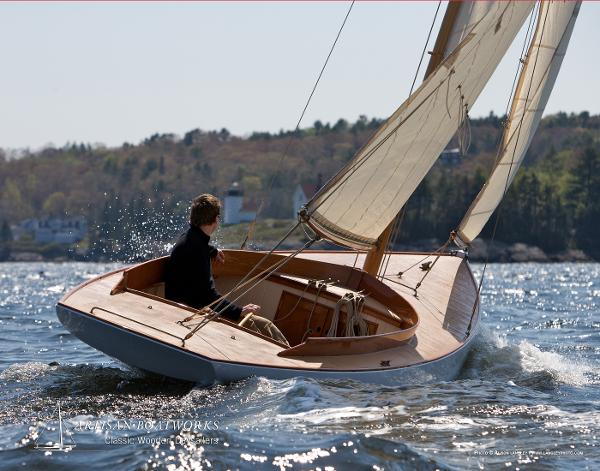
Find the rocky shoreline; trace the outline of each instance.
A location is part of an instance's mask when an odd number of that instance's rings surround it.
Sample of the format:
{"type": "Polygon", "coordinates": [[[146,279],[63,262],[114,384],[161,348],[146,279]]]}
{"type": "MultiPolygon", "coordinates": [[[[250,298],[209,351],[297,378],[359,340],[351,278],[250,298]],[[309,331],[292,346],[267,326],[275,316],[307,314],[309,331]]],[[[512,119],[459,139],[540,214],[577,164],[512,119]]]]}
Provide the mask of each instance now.
{"type": "MultiPolygon", "coordinates": [[[[472,244],[468,252],[469,259],[474,262],[507,263],[514,263],[535,262],[539,263],[566,262],[592,262],[595,261],[581,250],[571,249],[556,253],[547,253],[538,247],[521,243],[510,244],[496,241],[492,242],[478,238],[472,244]]],[[[3,261],[10,262],[43,262],[47,261],[60,262],[76,261],[91,262],[109,262],[117,260],[111,260],[106,257],[96,258],[74,252],[68,256],[46,257],[39,253],[27,252],[13,252],[3,261]]],[[[400,251],[434,252],[444,243],[436,239],[417,240],[414,244],[397,244],[393,250],[400,251]]],[[[341,249],[331,244],[321,245],[318,249],[337,250],[341,249]]],[[[273,244],[264,243],[254,248],[260,250],[268,250],[273,244]]],[[[298,248],[294,243],[289,246],[281,246],[280,249],[291,250],[298,248]]]]}
{"type": "MultiPolygon", "coordinates": [[[[582,251],[577,249],[569,249],[561,252],[553,253],[547,253],[538,247],[519,242],[510,244],[497,241],[492,242],[488,240],[480,239],[476,239],[472,244],[468,252],[468,256],[470,260],[475,262],[506,263],[513,263],[534,262],[541,263],[564,262],[593,262],[594,260],[582,251]]],[[[443,243],[436,239],[419,240],[415,244],[405,245],[397,245],[395,249],[401,251],[413,251],[432,252],[439,248],[443,243]]]]}
{"type": "Polygon", "coordinates": [[[561,252],[549,254],[545,252],[537,246],[531,246],[524,243],[505,244],[500,242],[491,243],[481,240],[476,240],[473,243],[469,252],[470,259],[476,261],[485,261],[486,259],[491,262],[538,262],[542,263],[555,262],[589,262],[593,261],[590,257],[581,250],[573,249],[569,249],[561,252]]]}

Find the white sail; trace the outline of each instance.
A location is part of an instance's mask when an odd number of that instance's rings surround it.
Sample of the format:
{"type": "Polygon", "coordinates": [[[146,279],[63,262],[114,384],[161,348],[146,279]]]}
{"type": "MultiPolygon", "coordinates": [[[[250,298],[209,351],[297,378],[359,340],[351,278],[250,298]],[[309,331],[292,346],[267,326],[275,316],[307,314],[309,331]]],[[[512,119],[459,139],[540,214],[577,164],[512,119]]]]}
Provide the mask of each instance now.
{"type": "Polygon", "coordinates": [[[508,125],[504,134],[501,154],[489,179],[474,201],[459,226],[457,233],[462,242],[467,244],[477,237],[502,199],[523,160],[532,138],[537,128],[558,74],[580,7],[580,2],[543,1],[540,7],[536,30],[529,49],[512,105],[508,125]]]}
{"type": "Polygon", "coordinates": [[[494,5],[494,1],[469,1],[451,0],[449,3],[433,49],[425,77],[429,76],[433,71],[443,60],[447,58],[456,47],[467,35],[477,23],[483,19],[490,11],[494,5]]]}
{"type": "Polygon", "coordinates": [[[533,6],[534,2],[510,1],[494,3],[487,14],[482,18],[444,61],[386,122],[345,168],[336,175],[308,204],[303,217],[314,230],[328,239],[346,246],[369,249],[376,245],[378,238],[397,214],[429,170],[456,131],[512,42],[533,6]]]}

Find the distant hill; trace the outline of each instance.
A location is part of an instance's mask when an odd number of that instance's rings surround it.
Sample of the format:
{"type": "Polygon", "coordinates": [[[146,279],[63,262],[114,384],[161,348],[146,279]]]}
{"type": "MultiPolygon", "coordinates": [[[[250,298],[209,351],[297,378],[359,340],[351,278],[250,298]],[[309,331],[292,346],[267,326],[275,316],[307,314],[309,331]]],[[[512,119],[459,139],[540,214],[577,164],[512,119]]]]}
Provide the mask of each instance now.
{"type": "MultiPolygon", "coordinates": [[[[47,215],[85,215],[89,220],[91,256],[104,254],[119,258],[127,257],[132,245],[159,245],[172,239],[185,225],[188,203],[198,193],[209,192],[222,196],[234,180],[240,182],[247,195],[265,203],[261,218],[280,219],[290,218],[293,191],[299,183],[316,183],[319,174],[325,182],[347,162],[381,124],[381,120],[362,117],[351,124],[341,119],[335,124],[317,122],[297,132],[255,133],[246,138],[231,135],[227,130],[213,131],[192,130],[180,137],[171,134],[153,135],[136,145],[125,144],[119,148],[92,147],[86,144],[76,144],[29,153],[17,159],[9,159],[0,151],[0,225],[16,223],[28,217],[47,215]],[[272,179],[272,190],[267,192],[272,179]]],[[[504,242],[525,242],[551,253],[571,248],[580,249],[600,259],[600,245],[595,242],[600,219],[600,117],[584,112],[579,114],[558,113],[544,118],[530,148],[523,167],[504,203],[495,239],[504,242]]],[[[486,118],[471,120],[471,143],[467,153],[452,160],[440,159],[409,201],[398,242],[428,239],[446,240],[450,230],[456,226],[473,198],[487,177],[495,157],[504,119],[491,114],[486,118]]],[[[482,236],[490,238],[492,228],[489,223],[482,236]]]]}

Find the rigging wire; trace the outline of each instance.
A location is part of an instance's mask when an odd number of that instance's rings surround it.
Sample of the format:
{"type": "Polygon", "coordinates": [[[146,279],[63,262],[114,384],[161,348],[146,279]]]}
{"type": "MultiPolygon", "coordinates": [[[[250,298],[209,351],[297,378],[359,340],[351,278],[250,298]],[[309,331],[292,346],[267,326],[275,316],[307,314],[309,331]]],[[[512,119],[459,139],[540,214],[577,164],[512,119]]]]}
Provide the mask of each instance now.
{"type": "Polygon", "coordinates": [[[261,200],[256,212],[254,220],[249,225],[248,230],[245,238],[240,247],[243,250],[252,237],[257,220],[264,206],[266,196],[270,196],[274,183],[276,177],[280,172],[282,164],[288,153],[291,147],[292,142],[298,131],[301,123],[323,74],[349,16],[356,1],[353,0],[346,14],[324,63],[319,73],[315,83],[298,120],[293,133],[289,135],[286,145],[275,170],[271,177],[267,191],[261,200]]]}
{"type": "MultiPolygon", "coordinates": [[[[303,246],[298,249],[292,254],[283,258],[250,279],[245,284],[238,287],[241,288],[255,281],[250,287],[236,297],[231,302],[233,303],[256,287],[301,252],[309,247],[316,241],[314,239],[309,241],[303,246]]],[[[228,308],[225,306],[217,311],[213,311],[209,314],[184,337],[183,341],[183,345],[185,345],[185,341],[192,337],[199,330],[211,321],[221,316],[221,314],[228,308]]],[[[204,312],[200,311],[179,322],[182,326],[187,321],[193,319],[196,315],[203,314],[207,308],[224,299],[222,295],[220,298],[204,308],[203,309],[204,312]]]]}
{"type": "MultiPolygon", "coordinates": [[[[312,205],[312,213],[328,201],[333,194],[332,188],[339,188],[343,186],[355,172],[365,164],[390,138],[395,136],[398,129],[409,119],[426,104],[428,99],[439,91],[440,87],[455,73],[453,68],[448,73],[447,77],[434,87],[410,113],[403,118],[400,117],[400,122],[387,132],[373,147],[358,158],[348,163],[333,177],[323,186],[329,189],[323,198],[316,205],[312,205]]],[[[356,156],[360,155],[369,145],[373,143],[374,139],[386,124],[390,124],[394,114],[379,129],[379,131],[375,132],[372,137],[356,154],[356,156]]],[[[310,203],[315,200],[316,194],[309,202],[310,203]]]]}
{"type": "MultiPolygon", "coordinates": [[[[361,156],[348,164],[334,177],[326,184],[327,191],[321,191],[318,195],[319,202],[312,204],[317,197],[313,197],[309,204],[311,207],[311,214],[314,214],[317,209],[325,204],[334,194],[336,189],[343,187],[356,171],[365,164],[372,155],[379,150],[384,143],[409,119],[424,105],[431,96],[439,91],[439,88],[449,80],[454,72],[452,68],[448,73],[447,77],[434,87],[428,95],[424,97],[422,101],[415,105],[413,110],[407,115],[404,118],[396,113],[389,118],[384,126],[389,125],[392,118],[401,121],[381,137],[376,133],[379,140],[372,148],[368,149],[369,145],[373,144],[373,140],[369,141],[357,155],[361,156]],[[365,150],[364,155],[361,155],[363,150],[365,150]]],[[[361,242],[360,240],[350,237],[346,239],[350,241],[361,242]]],[[[339,191],[337,197],[339,197],[339,191]]]]}
{"type": "MultiPolygon", "coordinates": [[[[334,187],[339,188],[343,186],[355,172],[365,164],[390,138],[394,136],[398,129],[409,119],[426,104],[428,99],[439,91],[440,87],[453,75],[454,71],[453,69],[448,72],[447,77],[431,90],[415,108],[387,133],[367,152],[355,161],[352,161],[344,167],[331,179],[325,185],[330,190],[334,187]]],[[[328,190],[326,196],[320,200],[318,204],[312,207],[313,212],[327,202],[334,192],[328,190]]],[[[365,149],[372,141],[370,141],[361,149],[365,149]]],[[[391,122],[391,118],[386,122],[387,123],[391,122]]],[[[314,198],[310,201],[314,201],[315,197],[314,198]]],[[[376,137],[377,131],[374,135],[376,137]]],[[[359,155],[361,151],[356,154],[359,155]]]]}
{"type": "MultiPolygon", "coordinates": [[[[534,23],[534,19],[539,13],[539,3],[536,3],[531,13],[528,26],[522,48],[511,88],[507,101],[504,114],[505,118],[503,123],[503,128],[508,128],[508,114],[509,114],[513,97],[516,92],[516,86],[519,78],[519,74],[524,66],[524,57],[526,54],[527,46],[532,39],[534,31],[532,27],[534,23]]],[[[490,171],[489,179],[501,156],[502,142],[504,133],[500,133],[496,145],[497,150],[494,162],[490,171]]]]}
{"type": "MultiPolygon", "coordinates": [[[[519,74],[523,66],[524,62],[523,58],[526,52],[528,43],[530,42],[533,31],[532,27],[537,14],[538,3],[536,4],[530,16],[528,25],[517,67],[507,102],[506,107],[505,116],[508,116],[512,99],[515,92],[519,74]]],[[[410,266],[399,273],[400,276],[423,262],[428,258],[436,254],[449,245],[448,243],[454,239],[452,233],[450,239],[436,250],[410,266]]],[[[497,152],[490,176],[501,156],[501,146],[502,134],[501,132],[497,142],[497,152]]],[[[468,131],[468,141],[470,144],[471,136],[471,131],[470,124],[469,122],[468,131]]],[[[464,136],[460,136],[462,140],[464,136]]]]}
{"type": "MultiPolygon", "coordinates": [[[[519,75],[525,64],[524,56],[526,55],[527,45],[533,38],[534,30],[532,27],[534,23],[534,19],[539,13],[539,9],[540,3],[536,3],[532,12],[528,26],[520,57],[509,96],[507,102],[505,112],[506,120],[504,124],[508,128],[508,115],[510,110],[513,97],[516,92],[516,88],[519,75]]],[[[500,140],[504,137],[501,132],[499,139],[496,160],[495,164],[497,164],[501,154],[501,144],[500,140]]]]}
{"type": "MultiPolygon", "coordinates": [[[[265,253],[259,261],[237,284],[228,292],[207,306],[206,305],[203,309],[210,308],[214,305],[217,305],[221,301],[232,294],[238,289],[246,285],[246,281],[254,271],[258,269],[262,264],[279,246],[298,226],[301,223],[296,223],[280,240],[269,252],[265,253]]],[[[191,315],[187,317],[178,323],[187,322],[193,318],[198,315],[203,314],[201,309],[191,315]]],[[[251,278],[255,279],[256,277],[251,278]]]]}
{"type": "MultiPolygon", "coordinates": [[[[378,272],[378,276],[383,277],[387,270],[392,254],[393,244],[399,234],[400,228],[402,224],[406,210],[406,203],[402,209],[400,214],[396,216],[391,235],[387,242],[387,246],[384,255],[384,259],[379,268],[378,272]],[[385,264],[385,268],[381,269],[385,264]]],[[[413,80],[409,93],[409,97],[412,95],[419,73],[431,36],[442,2],[441,0],[438,3],[430,29],[424,46],[422,52],[420,60],[416,71],[413,80]]]]}
{"type": "MultiPolygon", "coordinates": [[[[525,116],[525,112],[523,112],[519,121],[517,136],[516,141],[506,179],[502,198],[497,208],[492,234],[491,241],[494,242],[500,217],[502,210],[505,205],[503,204],[504,198],[508,190],[510,177],[514,163],[516,147],[520,137],[523,121],[525,116]]],[[[473,320],[479,301],[479,297],[482,289],[486,271],[489,260],[489,253],[488,253],[482,270],[482,274],[480,279],[476,297],[467,329],[466,336],[470,334],[473,320]]],[[[539,43],[541,44],[543,39],[546,23],[550,8],[547,8],[544,16],[544,20],[542,24],[539,43]]],[[[531,77],[533,78],[536,69],[539,56],[539,46],[533,66],[531,77]]],[[[529,98],[533,82],[531,79],[530,81],[525,100],[525,108],[529,98]]],[[[535,33],[532,33],[531,40],[531,48],[534,46],[533,42],[535,38],[535,33]]],[[[528,56],[523,64],[523,70],[529,58],[528,56]]],[[[541,15],[541,5],[537,12],[541,15]]]]}
{"type": "MultiPolygon", "coordinates": [[[[208,307],[215,305],[230,295],[253,281],[259,279],[257,283],[243,293],[237,296],[232,302],[234,302],[256,286],[293,257],[314,243],[319,237],[313,237],[301,248],[294,253],[255,276],[248,280],[251,274],[259,268],[262,264],[276,249],[301,223],[297,222],[293,226],[275,246],[267,253],[263,257],[228,293],[212,303],[208,307]],[[265,273],[267,273],[263,279],[258,278],[265,273]]],[[[340,37],[344,27],[355,3],[355,0],[353,0],[346,14],[319,74],[300,116],[298,120],[294,131],[289,137],[284,151],[278,163],[276,170],[271,177],[268,189],[266,195],[270,194],[272,190],[275,178],[279,172],[282,164],[289,151],[292,141],[298,130],[331,56],[340,37]]],[[[265,199],[264,195],[257,209],[254,220],[250,224],[245,238],[241,245],[241,249],[245,248],[252,235],[255,225],[264,205],[265,199]]],[[[190,337],[201,328],[213,319],[221,315],[225,308],[210,315],[199,324],[186,338],[190,337]]],[[[201,313],[200,311],[179,322],[183,323],[201,313]]]]}

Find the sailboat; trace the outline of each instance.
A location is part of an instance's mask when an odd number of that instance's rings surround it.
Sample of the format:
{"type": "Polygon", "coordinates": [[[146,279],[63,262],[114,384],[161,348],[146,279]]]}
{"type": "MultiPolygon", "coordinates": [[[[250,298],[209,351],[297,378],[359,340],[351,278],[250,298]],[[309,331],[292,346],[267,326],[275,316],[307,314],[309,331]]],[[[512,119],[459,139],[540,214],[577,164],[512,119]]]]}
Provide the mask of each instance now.
{"type": "Polygon", "coordinates": [[[261,304],[261,315],[273,321],[287,338],[289,345],[247,328],[243,319],[238,325],[209,310],[199,310],[164,299],[165,256],[101,275],[71,290],[57,304],[57,316],[69,331],[90,345],[130,365],[162,375],[203,384],[233,381],[253,375],[279,379],[297,376],[352,379],[381,384],[411,384],[456,378],[477,334],[480,320],[479,287],[468,262],[468,249],[499,204],[521,164],[555,82],[580,6],[580,2],[545,1],[449,2],[423,82],[355,155],[299,212],[297,225],[309,232],[309,241],[295,252],[224,250],[227,263],[212,268],[218,291],[236,304],[261,304]],[[466,126],[468,113],[528,18],[530,22],[527,52],[522,59],[503,137],[492,173],[463,218],[440,249],[432,253],[400,253],[387,250],[399,213],[454,135],[466,126]],[[320,238],[346,248],[341,251],[308,250],[320,238]]]}
{"type": "Polygon", "coordinates": [[[38,444],[37,441],[33,448],[38,449],[48,451],[62,451],[66,452],[71,451],[75,446],[74,442],[73,444],[65,445],[63,437],[63,429],[62,416],[60,406],[60,402],[58,402],[59,429],[59,442],[50,443],[44,444],[38,444]]]}

